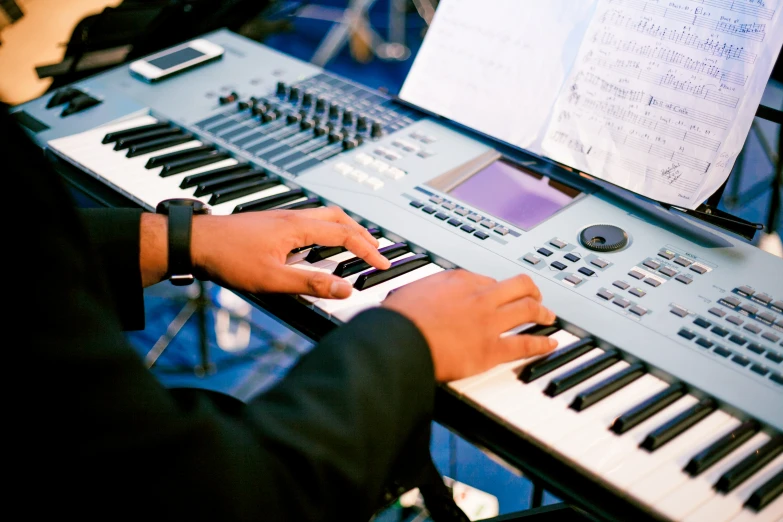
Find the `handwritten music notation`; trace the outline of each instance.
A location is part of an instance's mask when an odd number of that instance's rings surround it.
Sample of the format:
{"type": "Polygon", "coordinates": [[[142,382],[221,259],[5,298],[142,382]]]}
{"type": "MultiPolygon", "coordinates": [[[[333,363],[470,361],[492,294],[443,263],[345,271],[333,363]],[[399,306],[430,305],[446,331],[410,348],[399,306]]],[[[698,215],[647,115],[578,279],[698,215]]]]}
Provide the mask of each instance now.
{"type": "Polygon", "coordinates": [[[753,22],[749,23],[734,23],[724,20],[709,18],[710,13],[699,8],[686,11],[679,7],[665,7],[657,3],[643,0],[611,0],[611,3],[637,10],[670,20],[687,23],[696,27],[715,30],[735,36],[763,42],[766,32],[766,24],[753,22]]]}
{"type": "Polygon", "coordinates": [[[757,55],[748,51],[742,46],[727,43],[716,37],[707,36],[703,37],[697,33],[693,33],[686,29],[679,30],[655,23],[636,15],[628,15],[616,10],[610,10],[602,15],[602,22],[622,28],[631,29],[639,33],[659,39],[668,41],[674,44],[692,48],[699,51],[704,51],[715,57],[736,60],[752,64],[756,61],[757,55]]]}
{"type": "Polygon", "coordinates": [[[603,46],[608,46],[617,50],[643,57],[657,59],[691,72],[701,73],[721,81],[742,85],[747,81],[747,75],[719,67],[705,59],[698,60],[668,47],[656,44],[650,45],[643,45],[634,39],[619,39],[613,31],[603,31],[592,38],[594,42],[603,46]]]}
{"type": "Polygon", "coordinates": [[[778,5],[782,0],[681,0],[677,2],[646,0],[598,0],[596,10],[573,66],[556,103],[542,146],[549,157],[575,168],[664,202],[695,208],[723,183],[741,147],[767,80],[765,76],[781,46],[783,27],[778,5]],[[744,101],[749,95],[756,100],[749,105],[744,101]],[[748,128],[736,130],[739,121],[748,128]]]}

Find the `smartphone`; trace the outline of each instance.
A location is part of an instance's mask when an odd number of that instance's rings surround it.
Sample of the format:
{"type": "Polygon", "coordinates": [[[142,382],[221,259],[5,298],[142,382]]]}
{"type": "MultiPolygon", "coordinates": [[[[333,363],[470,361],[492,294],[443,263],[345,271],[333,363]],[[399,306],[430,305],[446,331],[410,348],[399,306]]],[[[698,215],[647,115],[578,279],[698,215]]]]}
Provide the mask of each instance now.
{"type": "Polygon", "coordinates": [[[130,72],[148,82],[156,82],[199,65],[221,58],[224,53],[224,49],[218,45],[203,39],[196,39],[181,45],[176,46],[163,51],[135,61],[130,64],[130,72]]]}

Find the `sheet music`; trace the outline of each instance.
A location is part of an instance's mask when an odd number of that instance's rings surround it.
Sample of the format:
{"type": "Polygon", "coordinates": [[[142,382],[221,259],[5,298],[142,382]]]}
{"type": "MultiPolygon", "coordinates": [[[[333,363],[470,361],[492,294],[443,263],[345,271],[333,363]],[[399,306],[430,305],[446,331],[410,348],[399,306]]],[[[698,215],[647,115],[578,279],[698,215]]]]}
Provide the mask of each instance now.
{"type": "Polygon", "coordinates": [[[659,201],[693,209],[716,191],[729,175],[746,138],[775,61],[783,43],[782,0],[485,0],[441,0],[435,17],[402,90],[400,97],[476,130],[659,201]]]}

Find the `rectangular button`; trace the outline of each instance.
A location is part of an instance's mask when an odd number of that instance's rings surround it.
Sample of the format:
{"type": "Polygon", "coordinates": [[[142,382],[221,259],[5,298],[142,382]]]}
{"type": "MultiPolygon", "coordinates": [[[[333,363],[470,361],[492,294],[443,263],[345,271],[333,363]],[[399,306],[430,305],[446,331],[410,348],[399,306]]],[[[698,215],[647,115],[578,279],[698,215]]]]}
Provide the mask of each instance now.
{"type": "Polygon", "coordinates": [[[659,272],[667,276],[671,277],[677,274],[677,271],[669,267],[664,267],[659,270],[659,272]]]}
{"type": "Polygon", "coordinates": [[[680,266],[687,267],[692,264],[692,261],[682,257],[677,257],[672,261],[680,266]]]}
{"type": "Polygon", "coordinates": [[[735,289],[735,290],[745,297],[749,297],[753,295],[755,292],[753,289],[747,286],[741,286],[735,289]]]}
{"type": "Polygon", "coordinates": [[[718,326],[716,326],[711,329],[711,332],[721,337],[724,337],[729,334],[728,330],[726,330],[718,326]]]}
{"type": "Polygon", "coordinates": [[[572,284],[577,285],[582,282],[582,279],[574,275],[570,275],[565,278],[565,280],[572,284]]]}
{"type": "Polygon", "coordinates": [[[460,227],[460,229],[464,232],[469,233],[469,234],[474,232],[475,230],[474,228],[469,225],[466,224],[460,227]]]}
{"type": "Polygon", "coordinates": [[[693,282],[693,280],[690,276],[684,275],[678,275],[675,279],[679,282],[680,282],[687,285],[693,282]]]}
{"type": "Polygon", "coordinates": [[[764,350],[764,348],[757,344],[754,343],[747,345],[747,349],[757,354],[763,354],[764,350]]]}
{"type": "Polygon", "coordinates": [[[448,217],[449,219],[449,215],[441,212],[439,212],[435,214],[435,216],[436,218],[442,221],[447,219],[448,217]]]}
{"type": "Polygon", "coordinates": [[[702,318],[698,317],[692,322],[695,324],[700,327],[705,328],[709,328],[712,324],[708,321],[702,318]]]}
{"type": "Polygon", "coordinates": [[[510,230],[505,227],[499,226],[494,229],[494,232],[502,236],[504,236],[508,234],[510,230]]]}
{"type": "Polygon", "coordinates": [[[695,272],[699,274],[703,274],[707,272],[708,270],[704,267],[700,265],[695,265],[695,264],[691,266],[690,265],[690,270],[695,272]]]}
{"type": "Polygon", "coordinates": [[[542,247],[538,249],[537,252],[542,255],[548,257],[551,255],[552,255],[552,251],[551,251],[547,249],[542,247]]]}
{"type": "Polygon", "coordinates": [[[761,337],[773,343],[777,342],[781,338],[779,336],[770,332],[764,332],[761,337]]]}
{"type": "Polygon", "coordinates": [[[774,322],[775,318],[775,317],[772,313],[765,311],[756,314],[756,319],[758,319],[770,325],[774,322]]]}
{"type": "Polygon", "coordinates": [[[439,196],[431,196],[429,199],[429,201],[435,204],[441,204],[444,200],[445,199],[439,196]]]}
{"type": "Polygon", "coordinates": [[[769,370],[763,366],[757,364],[753,364],[750,368],[750,370],[762,376],[765,376],[768,372],[769,374],[769,370]]]}
{"type": "Polygon", "coordinates": [[[591,260],[591,264],[592,264],[597,267],[602,269],[606,267],[609,263],[606,261],[602,259],[598,258],[591,260]]]}
{"type": "Polygon", "coordinates": [[[662,250],[658,252],[658,255],[668,260],[674,259],[675,255],[673,252],[667,250],[662,250]]]}
{"type": "Polygon", "coordinates": [[[644,279],[645,275],[641,272],[634,270],[632,270],[627,274],[634,278],[638,280],[644,279]]]}
{"type": "Polygon", "coordinates": [[[731,360],[737,364],[744,367],[748,365],[751,361],[746,357],[737,354],[732,357],[731,360]]]}
{"type": "Polygon", "coordinates": [[[708,310],[708,312],[719,317],[724,317],[727,313],[721,309],[714,307],[713,307],[708,310]]]}
{"type": "Polygon", "coordinates": [[[740,300],[732,296],[728,296],[719,300],[720,303],[730,307],[734,308],[740,304],[740,300]]]}
{"type": "Polygon", "coordinates": [[[589,277],[593,275],[594,275],[595,272],[585,267],[582,267],[577,271],[589,277]]]}
{"type": "Polygon", "coordinates": [[[727,357],[731,355],[731,351],[728,350],[721,346],[716,346],[714,350],[715,353],[723,357],[727,357]]]}
{"type": "Polygon", "coordinates": [[[532,254],[526,254],[523,258],[523,260],[531,264],[531,265],[535,265],[539,263],[541,259],[537,257],[532,254]]]}
{"type": "Polygon", "coordinates": [[[783,355],[780,354],[775,352],[769,351],[768,351],[765,357],[770,360],[776,363],[780,363],[783,362],[783,355]]]}
{"type": "Polygon", "coordinates": [[[475,231],[474,236],[480,238],[478,239],[484,240],[488,238],[490,236],[489,235],[481,231],[475,231]]]}
{"type": "Polygon", "coordinates": [[[462,222],[455,218],[452,218],[448,220],[447,223],[453,226],[458,227],[462,225],[462,222]]]}
{"type": "Polygon", "coordinates": [[[614,304],[624,309],[630,306],[630,302],[628,300],[621,298],[618,297],[613,300],[613,304],[614,304]]]}
{"type": "Polygon", "coordinates": [[[761,332],[761,328],[756,325],[752,324],[746,324],[743,328],[748,331],[752,333],[757,334],[761,332]]]}
{"type": "Polygon", "coordinates": [[[470,212],[466,209],[462,208],[458,208],[454,210],[455,213],[460,216],[465,216],[470,212]]]}
{"type": "Polygon", "coordinates": [[[606,300],[610,300],[614,298],[614,294],[602,288],[597,293],[598,296],[606,300]]]}
{"type": "Polygon", "coordinates": [[[743,303],[740,308],[743,311],[749,314],[754,314],[758,312],[758,308],[752,305],[745,303],[743,303]]]}
{"type": "Polygon", "coordinates": [[[700,339],[696,340],[696,344],[704,348],[711,348],[714,344],[714,343],[704,338],[698,338],[700,339]]]}
{"type": "Polygon", "coordinates": [[[467,215],[468,220],[478,223],[479,222],[483,219],[483,217],[477,214],[473,213],[467,215]]]}
{"type": "Polygon", "coordinates": [[[765,305],[767,305],[772,301],[772,297],[766,294],[762,293],[760,294],[755,294],[752,298],[752,299],[765,305]]]}
{"type": "Polygon", "coordinates": [[[567,245],[567,243],[562,241],[558,239],[553,239],[549,241],[549,243],[559,249],[561,249],[567,245]]]}
{"type": "Polygon", "coordinates": [[[580,257],[572,253],[571,253],[564,255],[564,258],[572,262],[578,262],[580,259],[580,257]]]}
{"type": "Polygon", "coordinates": [[[653,270],[657,270],[661,265],[662,264],[654,260],[648,259],[643,262],[643,265],[653,270]]]}
{"type": "Polygon", "coordinates": [[[613,286],[614,286],[619,288],[625,290],[630,286],[629,284],[623,281],[619,280],[612,282],[613,286]]]}
{"type": "Polygon", "coordinates": [[[726,320],[731,323],[738,326],[742,324],[744,321],[740,317],[732,315],[727,317],[726,320]]]}
{"type": "Polygon", "coordinates": [[[671,313],[680,317],[685,317],[688,315],[688,311],[684,310],[684,309],[677,306],[673,306],[670,310],[671,313]]]}
{"type": "Polygon", "coordinates": [[[449,201],[445,201],[440,205],[444,208],[448,210],[454,210],[456,206],[455,204],[449,201]]]}
{"type": "Polygon", "coordinates": [[[647,309],[637,305],[634,305],[630,307],[629,311],[634,314],[641,317],[647,313],[647,309]]]}
{"type": "Polygon", "coordinates": [[[628,292],[635,296],[640,298],[646,295],[646,294],[647,293],[640,289],[636,288],[631,288],[628,292]]]}
{"type": "Polygon", "coordinates": [[[419,201],[417,201],[413,200],[415,201],[410,201],[410,206],[412,206],[415,208],[421,208],[423,205],[423,203],[419,201]]]}
{"type": "Polygon", "coordinates": [[[661,282],[655,279],[651,278],[646,278],[643,282],[653,287],[657,287],[661,285],[661,282]]]}
{"type": "Polygon", "coordinates": [[[696,337],[696,334],[686,329],[681,329],[678,331],[678,335],[688,340],[691,340],[696,337]]]}
{"type": "Polygon", "coordinates": [[[486,228],[491,229],[496,226],[496,223],[490,220],[486,219],[485,219],[480,222],[480,225],[486,228]]]}
{"type": "Polygon", "coordinates": [[[742,337],[735,334],[733,334],[729,337],[729,341],[740,346],[741,346],[747,343],[746,339],[742,337]]]}
{"type": "Polygon", "coordinates": [[[562,270],[568,267],[562,263],[558,261],[555,261],[551,263],[551,266],[557,269],[558,270],[562,270]]]}
{"type": "Polygon", "coordinates": [[[436,211],[436,209],[430,206],[426,206],[421,209],[421,210],[426,213],[431,215],[432,213],[433,215],[436,211]]]}

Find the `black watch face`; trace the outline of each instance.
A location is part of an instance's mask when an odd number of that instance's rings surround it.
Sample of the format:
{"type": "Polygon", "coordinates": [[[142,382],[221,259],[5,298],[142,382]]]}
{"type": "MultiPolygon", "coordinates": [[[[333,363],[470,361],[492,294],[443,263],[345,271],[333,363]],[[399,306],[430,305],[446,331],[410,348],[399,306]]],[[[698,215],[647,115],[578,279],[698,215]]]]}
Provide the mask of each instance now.
{"type": "Polygon", "coordinates": [[[193,207],[193,214],[203,214],[211,212],[211,207],[207,204],[197,199],[185,198],[173,198],[159,202],[156,207],[156,213],[163,214],[168,214],[170,206],[189,206],[193,207]]]}

